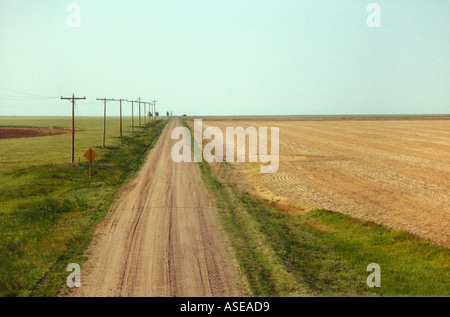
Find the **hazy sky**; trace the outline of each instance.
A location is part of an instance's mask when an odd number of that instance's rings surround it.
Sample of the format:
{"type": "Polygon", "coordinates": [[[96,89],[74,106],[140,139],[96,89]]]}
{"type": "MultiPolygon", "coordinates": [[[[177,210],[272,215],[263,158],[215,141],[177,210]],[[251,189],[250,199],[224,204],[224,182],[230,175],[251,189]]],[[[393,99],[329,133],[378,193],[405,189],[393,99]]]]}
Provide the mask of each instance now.
{"type": "MultiPolygon", "coordinates": [[[[396,0],[376,1],[350,0],[133,0],[124,1],[82,0],[77,1],[45,0],[0,0],[0,115],[71,115],[70,101],[58,99],[62,96],[86,96],[87,100],[77,102],[76,115],[103,115],[103,104],[95,98],[118,98],[158,100],[157,107],[161,114],[171,109],[175,115],[252,115],[450,113],[450,2],[445,0],[396,0]],[[380,5],[381,27],[369,27],[367,6],[374,2],[380,5]],[[80,6],[80,27],[70,27],[66,21],[71,13],[66,9],[71,2],[80,6]]],[[[118,115],[119,103],[108,103],[108,115],[118,115]]],[[[131,104],[125,104],[124,115],[131,114],[131,104]]]]}

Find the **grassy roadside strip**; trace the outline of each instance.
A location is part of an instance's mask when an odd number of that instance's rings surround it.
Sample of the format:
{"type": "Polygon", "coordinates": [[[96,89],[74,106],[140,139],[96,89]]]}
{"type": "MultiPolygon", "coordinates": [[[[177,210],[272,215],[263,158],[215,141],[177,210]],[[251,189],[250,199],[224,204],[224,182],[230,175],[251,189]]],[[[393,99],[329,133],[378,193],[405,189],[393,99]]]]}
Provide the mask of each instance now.
{"type": "Polygon", "coordinates": [[[304,214],[289,213],[277,207],[276,203],[258,200],[247,193],[238,190],[231,184],[222,183],[211,174],[211,166],[201,161],[199,165],[205,183],[217,199],[223,225],[229,237],[242,273],[245,277],[253,295],[260,296],[450,296],[450,250],[433,245],[424,240],[403,232],[388,229],[370,222],[362,222],[342,214],[326,210],[313,210],[304,214]],[[366,280],[371,272],[367,272],[367,266],[371,263],[378,263],[381,269],[381,287],[368,288],[366,280]]]}
{"type": "Polygon", "coordinates": [[[8,208],[2,208],[0,216],[0,296],[55,296],[64,285],[68,274],[66,268],[69,263],[81,264],[84,260],[83,253],[90,241],[96,224],[104,218],[120,187],[129,181],[144,161],[149,150],[153,147],[166,124],[168,120],[159,120],[137,130],[132,137],[124,137],[118,146],[110,147],[105,155],[94,162],[93,180],[89,181],[89,164],[83,164],[79,166],[63,165],[48,165],[17,170],[7,175],[1,175],[3,180],[8,180],[8,186],[2,187],[0,194],[0,202],[8,208]]]}

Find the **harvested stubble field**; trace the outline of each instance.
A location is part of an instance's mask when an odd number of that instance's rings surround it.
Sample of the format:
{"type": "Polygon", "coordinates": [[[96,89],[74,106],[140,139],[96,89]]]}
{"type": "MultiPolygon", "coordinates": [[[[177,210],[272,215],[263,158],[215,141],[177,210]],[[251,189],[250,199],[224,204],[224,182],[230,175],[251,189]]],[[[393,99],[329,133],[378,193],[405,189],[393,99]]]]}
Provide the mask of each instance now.
{"type": "MultiPolygon", "coordinates": [[[[233,182],[261,198],[278,201],[280,205],[291,206],[299,211],[320,208],[338,211],[359,219],[373,221],[389,228],[404,230],[448,248],[450,244],[450,195],[450,122],[449,118],[429,119],[365,119],[361,118],[332,120],[328,119],[311,120],[301,119],[256,119],[203,118],[203,128],[210,126],[218,127],[223,131],[228,127],[279,127],[280,157],[279,171],[272,174],[260,174],[260,163],[248,163],[248,156],[245,163],[230,163],[235,172],[236,178],[233,182]]],[[[215,167],[216,173],[220,173],[220,164],[211,164],[215,167]]]]}

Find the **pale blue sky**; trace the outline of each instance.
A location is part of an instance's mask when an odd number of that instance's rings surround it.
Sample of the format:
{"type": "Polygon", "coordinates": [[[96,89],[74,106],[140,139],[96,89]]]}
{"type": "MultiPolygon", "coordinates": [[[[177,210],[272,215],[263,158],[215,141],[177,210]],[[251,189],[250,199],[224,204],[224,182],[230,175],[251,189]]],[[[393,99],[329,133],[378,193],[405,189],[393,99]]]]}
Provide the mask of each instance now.
{"type": "MultiPolygon", "coordinates": [[[[450,2],[445,0],[402,0],[376,1],[381,6],[381,28],[369,28],[366,23],[368,4],[375,1],[348,0],[196,0],[113,1],[93,0],[65,1],[33,0],[0,0],[0,115],[71,115],[70,102],[57,99],[62,95],[87,96],[87,101],[77,102],[77,115],[103,115],[103,104],[95,98],[142,98],[147,101],[156,100],[160,114],[172,109],[174,114],[203,115],[258,115],[450,113],[450,2]],[[72,2],[81,5],[81,27],[71,29],[66,22],[68,16],[67,7],[72,2]],[[43,99],[32,95],[56,97],[52,99],[43,99]]],[[[118,115],[118,102],[108,105],[108,115],[118,115]]],[[[125,107],[124,115],[131,111],[125,107]]]]}

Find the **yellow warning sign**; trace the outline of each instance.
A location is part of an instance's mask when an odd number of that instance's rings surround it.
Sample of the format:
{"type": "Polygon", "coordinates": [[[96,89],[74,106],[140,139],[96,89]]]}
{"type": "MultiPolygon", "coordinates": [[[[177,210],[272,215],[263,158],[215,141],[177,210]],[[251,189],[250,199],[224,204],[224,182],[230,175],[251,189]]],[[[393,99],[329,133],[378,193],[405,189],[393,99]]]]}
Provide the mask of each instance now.
{"type": "Polygon", "coordinates": [[[84,157],[90,162],[92,162],[98,155],[95,151],[90,148],[85,154],[84,152],[84,157]]]}

